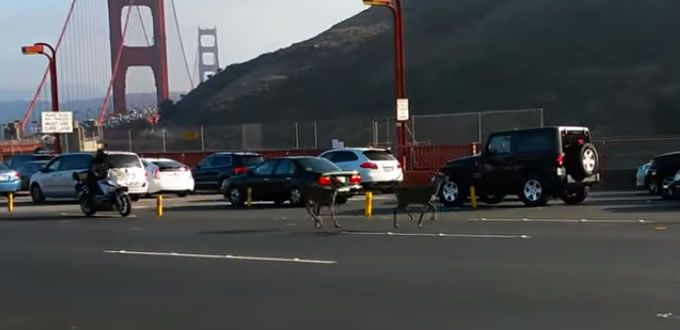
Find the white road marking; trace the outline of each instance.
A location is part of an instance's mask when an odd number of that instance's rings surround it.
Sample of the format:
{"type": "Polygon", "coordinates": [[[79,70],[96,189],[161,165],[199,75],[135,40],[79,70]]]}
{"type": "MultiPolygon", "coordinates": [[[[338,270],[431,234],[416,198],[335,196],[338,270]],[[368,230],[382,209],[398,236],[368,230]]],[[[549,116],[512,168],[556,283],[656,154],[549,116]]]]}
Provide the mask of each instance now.
{"type": "Polygon", "coordinates": [[[652,220],[637,219],[639,220],[625,220],[603,219],[540,219],[518,218],[472,218],[467,221],[497,222],[543,222],[552,223],[550,222],[559,223],[639,223],[643,224],[656,223],[652,220]]]}
{"type": "Polygon", "coordinates": [[[224,259],[237,260],[252,261],[275,262],[296,263],[319,264],[337,264],[337,261],[329,260],[304,259],[298,258],[263,257],[251,256],[226,255],[208,254],[183,253],[171,252],[160,252],[138,251],[114,250],[105,250],[104,253],[109,254],[134,255],[141,256],[151,256],[174,257],[193,258],[216,259],[224,259]]]}
{"type": "MultiPolygon", "coordinates": [[[[112,215],[100,214],[95,214],[95,215],[88,217],[90,218],[111,219],[124,219],[126,218],[122,217],[116,215],[110,214],[112,215]]],[[[84,214],[80,213],[69,213],[63,212],[59,214],[59,215],[63,217],[80,217],[87,218],[84,214]]],[[[126,217],[127,218],[137,218],[136,214],[131,214],[126,217]]]]}
{"type": "Polygon", "coordinates": [[[390,236],[433,237],[460,238],[478,238],[501,239],[529,239],[533,236],[522,234],[511,235],[497,234],[460,234],[438,233],[410,233],[388,232],[350,232],[344,231],[340,234],[347,235],[370,236],[390,236]]]}

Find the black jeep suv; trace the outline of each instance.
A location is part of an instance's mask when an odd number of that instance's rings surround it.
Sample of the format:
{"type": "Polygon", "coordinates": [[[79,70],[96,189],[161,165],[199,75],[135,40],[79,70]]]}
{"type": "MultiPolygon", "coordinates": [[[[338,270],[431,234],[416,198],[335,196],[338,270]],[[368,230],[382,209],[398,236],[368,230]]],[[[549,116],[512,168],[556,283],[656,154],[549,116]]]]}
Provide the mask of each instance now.
{"type": "Polygon", "coordinates": [[[589,129],[584,127],[547,127],[503,132],[491,134],[481,154],[451,161],[441,170],[448,176],[439,193],[439,198],[446,206],[459,206],[467,200],[470,186],[474,186],[481,200],[490,204],[501,203],[507,194],[517,194],[523,203],[528,206],[541,206],[547,204],[550,197],[558,197],[568,204],[578,204],[584,201],[587,196],[590,185],[599,182],[600,176],[598,172],[599,160],[597,151],[591,140],[589,129]]]}

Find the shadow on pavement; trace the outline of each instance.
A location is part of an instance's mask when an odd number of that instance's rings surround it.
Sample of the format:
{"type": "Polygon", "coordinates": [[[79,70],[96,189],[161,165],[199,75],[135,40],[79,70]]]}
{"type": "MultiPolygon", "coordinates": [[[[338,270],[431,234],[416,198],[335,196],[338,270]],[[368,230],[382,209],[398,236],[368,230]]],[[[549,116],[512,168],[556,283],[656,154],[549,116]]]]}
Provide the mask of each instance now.
{"type": "Polygon", "coordinates": [[[676,212],[680,212],[680,201],[678,201],[677,204],[672,204],[656,205],[650,204],[646,207],[640,206],[630,206],[616,207],[604,208],[604,211],[615,213],[653,213],[676,212]]]}
{"type": "Polygon", "coordinates": [[[303,209],[285,205],[281,206],[277,206],[273,204],[254,204],[251,208],[245,207],[233,207],[225,202],[224,204],[220,204],[216,205],[215,204],[199,205],[189,205],[173,206],[167,205],[163,208],[167,210],[178,211],[183,211],[187,212],[198,211],[212,210],[229,211],[237,211],[260,210],[265,210],[288,209],[292,210],[295,209],[303,209]]]}
{"type": "Polygon", "coordinates": [[[231,235],[248,234],[271,233],[277,232],[281,232],[283,230],[279,229],[243,229],[239,230],[234,230],[212,231],[205,231],[197,232],[197,234],[218,235],[231,235]]]}

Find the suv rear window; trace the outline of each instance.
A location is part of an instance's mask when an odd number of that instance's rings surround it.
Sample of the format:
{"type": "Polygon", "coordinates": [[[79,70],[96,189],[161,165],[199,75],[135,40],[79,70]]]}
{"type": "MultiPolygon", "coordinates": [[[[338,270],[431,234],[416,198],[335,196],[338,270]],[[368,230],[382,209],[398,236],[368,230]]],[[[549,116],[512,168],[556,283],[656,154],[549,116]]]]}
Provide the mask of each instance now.
{"type": "Polygon", "coordinates": [[[590,136],[584,131],[577,130],[567,131],[562,131],[562,142],[563,148],[566,152],[573,147],[579,147],[586,143],[591,143],[590,136]]]}
{"type": "Polygon", "coordinates": [[[386,151],[378,150],[370,150],[368,151],[364,151],[363,153],[369,160],[376,161],[381,161],[396,160],[396,158],[392,155],[386,151]]]}
{"type": "Polygon", "coordinates": [[[338,166],[337,166],[328,160],[324,158],[302,158],[298,161],[306,171],[309,172],[321,173],[342,171],[338,166]]]}
{"type": "Polygon", "coordinates": [[[552,130],[548,130],[544,131],[524,132],[514,133],[512,141],[513,152],[520,153],[546,152],[555,151],[557,147],[556,133],[552,130]]]}
{"type": "Polygon", "coordinates": [[[10,163],[12,168],[16,169],[22,166],[24,163],[32,161],[50,160],[52,157],[49,155],[37,154],[34,154],[30,155],[17,155],[12,157],[9,162],[10,163]]]}
{"type": "Polygon", "coordinates": [[[159,168],[159,170],[163,171],[164,170],[170,170],[179,169],[184,167],[184,165],[178,162],[169,160],[162,160],[160,161],[153,161],[152,163],[159,168]]]}
{"type": "Polygon", "coordinates": [[[108,155],[109,165],[110,163],[111,168],[142,168],[142,166],[138,156],[134,155],[124,154],[116,154],[112,155],[108,155]]]}
{"type": "Polygon", "coordinates": [[[264,162],[264,158],[261,156],[238,156],[239,161],[242,166],[248,167],[252,167],[258,165],[263,162],[264,162]]]}

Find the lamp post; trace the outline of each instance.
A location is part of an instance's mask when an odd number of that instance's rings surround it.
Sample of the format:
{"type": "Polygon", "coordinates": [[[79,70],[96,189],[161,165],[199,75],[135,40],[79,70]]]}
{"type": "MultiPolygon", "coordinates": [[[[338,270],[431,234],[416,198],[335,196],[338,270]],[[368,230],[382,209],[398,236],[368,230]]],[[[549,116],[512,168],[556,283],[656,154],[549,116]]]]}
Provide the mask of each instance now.
{"type": "Polygon", "coordinates": [[[388,7],[392,13],[394,22],[394,60],[395,82],[395,89],[397,113],[396,119],[397,133],[397,146],[398,156],[403,166],[406,166],[406,131],[409,118],[408,109],[408,102],[406,98],[405,83],[405,66],[403,26],[403,13],[401,0],[363,0],[364,4],[370,6],[388,7]]]}
{"type": "MultiPolygon", "coordinates": [[[[32,45],[22,47],[21,50],[24,55],[43,55],[47,57],[49,61],[49,65],[51,88],[51,94],[52,112],[59,112],[58,86],[57,77],[56,50],[50,44],[40,42],[32,45]],[[44,51],[48,48],[49,53],[44,51]]],[[[55,134],[55,152],[59,155],[61,152],[61,143],[60,134],[55,134]]]]}

